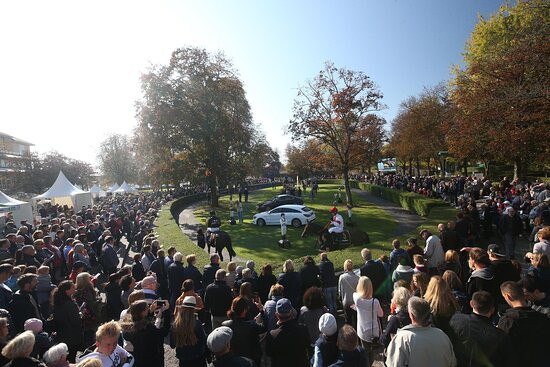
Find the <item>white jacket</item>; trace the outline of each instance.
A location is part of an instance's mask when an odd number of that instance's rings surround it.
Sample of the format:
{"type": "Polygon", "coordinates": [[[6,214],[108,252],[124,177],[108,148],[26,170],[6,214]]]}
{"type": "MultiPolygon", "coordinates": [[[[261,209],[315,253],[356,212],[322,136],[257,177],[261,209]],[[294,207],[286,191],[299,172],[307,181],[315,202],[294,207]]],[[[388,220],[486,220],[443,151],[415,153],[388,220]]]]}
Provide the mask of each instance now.
{"type": "Polygon", "coordinates": [[[426,260],[426,264],[427,268],[435,268],[445,263],[445,255],[439,237],[435,235],[432,235],[426,239],[426,245],[424,249],[424,256],[426,260]]]}

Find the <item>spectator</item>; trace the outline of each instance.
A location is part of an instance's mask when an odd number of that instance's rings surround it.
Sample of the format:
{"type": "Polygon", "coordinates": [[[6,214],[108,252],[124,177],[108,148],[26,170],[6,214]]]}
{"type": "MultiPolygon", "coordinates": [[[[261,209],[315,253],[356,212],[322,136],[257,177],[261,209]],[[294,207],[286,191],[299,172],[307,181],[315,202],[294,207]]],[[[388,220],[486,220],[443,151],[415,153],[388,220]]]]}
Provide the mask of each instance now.
{"type": "MultiPolygon", "coordinates": [[[[487,251],[491,265],[492,272],[493,270],[495,286],[500,288],[500,285],[506,281],[519,281],[521,269],[516,267],[510,260],[506,259],[505,255],[498,245],[494,244],[490,244],[487,251]]],[[[498,296],[495,300],[497,306],[501,306],[507,304],[498,292],[498,296]]],[[[502,307],[497,308],[501,309],[502,307]]]]}
{"type": "Polygon", "coordinates": [[[535,278],[531,276],[526,276],[519,281],[519,283],[522,287],[525,297],[530,304],[532,308],[541,312],[548,314],[548,311],[550,311],[550,298],[548,294],[540,289],[542,288],[537,282],[535,278]]]}
{"type": "Polygon", "coordinates": [[[387,348],[391,340],[396,334],[398,330],[410,324],[411,322],[407,308],[407,303],[411,296],[411,292],[405,287],[396,287],[394,290],[391,302],[391,308],[395,311],[388,318],[388,322],[383,332],[380,337],[380,344],[387,348]]]}
{"type": "Polygon", "coordinates": [[[4,317],[0,317],[0,365],[3,366],[9,362],[10,360],[3,355],[2,351],[5,346],[6,346],[9,334],[9,323],[8,318],[4,317]]]}
{"type": "Polygon", "coordinates": [[[443,270],[444,272],[448,270],[453,271],[462,281],[463,277],[463,273],[458,252],[454,250],[450,249],[452,250],[447,250],[445,253],[445,262],[443,270]]]}
{"type": "Polygon", "coordinates": [[[351,306],[354,305],[353,294],[356,290],[359,279],[359,277],[354,273],[352,260],[348,259],[344,263],[344,273],[339,277],[338,284],[338,291],[340,295],[346,321],[346,323],[356,328],[357,326],[356,324],[357,314],[356,310],[351,306]]]}
{"type": "Polygon", "coordinates": [[[107,274],[111,274],[117,271],[119,260],[116,252],[113,247],[115,240],[112,236],[106,236],[105,239],[105,243],[102,249],[102,254],[100,258],[101,263],[103,267],[104,272],[107,274]]]}
{"type": "Polygon", "coordinates": [[[407,246],[408,244],[407,253],[409,258],[413,260],[414,255],[423,255],[424,251],[423,250],[418,244],[418,242],[416,238],[412,237],[407,239],[407,246]]]}
{"type": "Polygon", "coordinates": [[[435,366],[446,367],[452,367],[456,366],[456,360],[451,342],[447,335],[437,328],[429,326],[431,312],[429,302],[417,297],[411,297],[408,302],[408,312],[412,323],[402,328],[391,341],[388,346],[386,364],[389,367],[403,366],[414,367],[435,366]]]}
{"type": "Polygon", "coordinates": [[[101,325],[96,332],[96,348],[93,350],[86,350],[80,358],[80,364],[84,360],[96,358],[100,360],[103,367],[119,366],[122,367],[132,367],[135,361],[131,354],[118,345],[121,329],[119,324],[114,321],[110,321],[101,325]]]}
{"type": "Polygon", "coordinates": [[[313,286],[321,286],[319,277],[320,273],[319,267],[315,263],[313,257],[307,256],[304,261],[304,265],[300,268],[299,272],[302,283],[301,293],[303,294],[308,289],[313,286]]]}
{"type": "Polygon", "coordinates": [[[357,324],[358,335],[362,345],[366,352],[369,366],[373,364],[373,342],[377,343],[381,333],[381,328],[379,318],[383,316],[383,311],[377,298],[373,298],[373,289],[371,281],[368,277],[362,276],[359,280],[356,292],[353,294],[353,298],[358,315],[357,324]]]}
{"type": "Polygon", "coordinates": [[[301,296],[302,282],[300,274],[294,270],[294,263],[290,260],[286,260],[283,265],[283,273],[279,276],[278,283],[284,286],[284,297],[289,299],[291,303],[294,307],[300,307],[301,303],[301,296]]]}
{"type": "MultiPolygon", "coordinates": [[[[257,296],[254,295],[252,289],[252,283],[247,281],[242,283],[239,289],[239,296],[245,299],[248,303],[248,309],[247,313],[245,317],[246,320],[250,320],[254,318],[261,311],[257,305],[259,301],[257,296]]],[[[244,269],[242,273],[249,273],[251,269],[244,269]]],[[[249,279],[252,280],[252,278],[249,279]]]]}
{"type": "Polygon", "coordinates": [[[202,283],[202,275],[196,266],[196,254],[191,254],[186,257],[186,261],[187,265],[185,268],[185,279],[193,281],[194,288],[197,293],[201,293],[203,288],[202,283]]]}
{"type": "Polygon", "coordinates": [[[277,279],[272,272],[272,268],[271,264],[267,264],[262,267],[261,275],[258,278],[258,291],[261,302],[264,304],[268,301],[269,297],[270,290],[273,285],[277,283],[277,279]]]}
{"type": "Polygon", "coordinates": [[[448,284],[458,304],[460,310],[465,310],[465,305],[469,301],[468,297],[464,291],[463,285],[457,274],[450,270],[444,272],[442,277],[448,284]]]}
{"type": "Polygon", "coordinates": [[[83,342],[85,346],[93,343],[95,335],[95,329],[98,325],[100,320],[100,303],[94,286],[90,274],[86,272],[83,272],[78,275],[76,279],[76,291],[74,295],[74,298],[82,314],[83,342]]]}
{"type": "Polygon", "coordinates": [[[414,273],[422,272],[427,274],[428,272],[427,268],[426,268],[424,259],[422,255],[417,254],[413,256],[414,269],[414,273]]]}
{"type": "Polygon", "coordinates": [[[533,249],[533,253],[541,253],[546,254],[547,257],[550,257],[550,227],[548,226],[541,229],[537,232],[536,237],[538,240],[538,242],[534,244],[533,249]]]}
{"type": "Polygon", "coordinates": [[[41,359],[45,352],[53,345],[51,339],[48,334],[43,331],[43,324],[41,320],[33,318],[25,321],[24,327],[25,331],[32,331],[35,337],[35,341],[32,354],[31,352],[32,357],[37,359],[41,359]]]}
{"type": "Polygon", "coordinates": [[[311,343],[310,353],[311,356],[313,352],[313,347],[319,336],[319,328],[318,326],[320,317],[328,311],[323,301],[323,295],[321,289],[317,287],[312,287],[305,291],[303,298],[303,305],[300,310],[299,323],[305,325],[308,329],[311,343]]]}
{"type": "Polygon", "coordinates": [[[119,316],[124,307],[122,303],[121,298],[122,289],[119,284],[121,277],[121,273],[111,273],[109,276],[109,281],[104,287],[106,295],[106,307],[108,316],[112,320],[116,320],[119,316]]]}
{"type": "Polygon", "coordinates": [[[312,360],[312,367],[323,367],[331,365],[336,362],[338,357],[337,334],[337,323],[335,317],[329,313],[325,313],[320,318],[318,323],[319,335],[314,345],[314,351],[312,360]]]}
{"type": "Polygon", "coordinates": [[[236,270],[237,264],[232,261],[227,264],[226,275],[226,282],[230,289],[234,289],[236,279],[237,275],[236,270]]]}
{"type": "Polygon", "coordinates": [[[169,298],[168,279],[167,271],[164,266],[164,262],[165,254],[164,250],[160,249],[157,252],[157,256],[151,264],[150,271],[155,274],[156,280],[157,278],[158,288],[157,292],[160,297],[164,299],[169,298]]]}
{"type": "Polygon", "coordinates": [[[458,304],[455,297],[446,281],[441,276],[435,276],[430,279],[424,298],[430,305],[432,313],[432,324],[446,333],[451,338],[451,330],[449,324],[450,319],[459,309],[458,304]]]}
{"type": "Polygon", "coordinates": [[[330,367],[366,366],[372,363],[367,358],[364,349],[358,345],[358,336],[354,329],[348,325],[344,325],[340,330],[338,334],[337,343],[340,352],[337,361],[329,366],[330,367]]]}
{"type": "Polygon", "coordinates": [[[180,297],[176,301],[176,306],[181,305],[186,297],[191,296],[195,298],[195,304],[194,309],[198,311],[202,310],[204,308],[204,304],[201,297],[196,292],[194,287],[194,283],[192,279],[188,279],[183,282],[182,288],[182,292],[180,297]]]}
{"type": "Polygon", "coordinates": [[[268,322],[267,326],[269,331],[274,329],[277,327],[276,308],[277,301],[283,298],[284,288],[281,284],[275,284],[271,287],[270,292],[271,298],[265,304],[264,309],[268,322]]]}
{"type": "MultiPolygon", "coordinates": [[[[444,251],[446,252],[450,250],[458,250],[459,246],[459,240],[456,232],[447,225],[440,223],[438,226],[440,241],[441,239],[441,245],[444,251]]],[[[454,229],[454,222],[453,227],[454,229]]]]}
{"type": "Polygon", "coordinates": [[[186,296],[182,301],[180,305],[176,306],[175,313],[175,319],[171,329],[170,338],[170,346],[176,349],[176,357],[178,358],[180,366],[201,367],[206,367],[206,334],[201,322],[195,315],[196,299],[190,296],[186,296]]]}
{"type": "Polygon", "coordinates": [[[420,236],[426,241],[426,245],[424,249],[424,256],[426,260],[426,264],[428,269],[428,273],[430,276],[437,275],[442,268],[444,264],[444,254],[441,242],[438,236],[434,235],[426,229],[424,229],[420,232],[420,236]]]}
{"type": "Polygon", "coordinates": [[[491,264],[486,251],[480,248],[474,248],[469,251],[468,265],[472,271],[466,285],[466,292],[470,300],[474,293],[481,290],[487,291],[496,299],[497,288],[493,272],[490,268],[491,264]]]}
{"type": "Polygon", "coordinates": [[[149,271],[154,260],[156,259],[154,254],[152,253],[152,249],[150,245],[145,245],[143,248],[143,254],[141,260],[143,266],[146,273],[149,271]]]}
{"type": "Polygon", "coordinates": [[[233,334],[232,330],[228,327],[222,326],[212,331],[207,339],[207,346],[214,355],[213,362],[214,367],[255,367],[254,362],[246,357],[236,356],[231,352],[231,342],[233,334]]]}
{"type": "Polygon", "coordinates": [[[71,367],[67,359],[68,353],[69,353],[67,345],[64,343],[60,343],[54,346],[53,346],[46,351],[43,358],[45,363],[46,363],[47,367],[71,367]]]}
{"type": "Polygon", "coordinates": [[[34,334],[30,331],[25,331],[14,338],[2,349],[2,355],[11,361],[4,366],[7,367],[31,366],[34,367],[46,367],[44,364],[30,356],[32,352],[35,340],[34,334]]]}
{"type": "Polygon", "coordinates": [[[169,247],[167,251],[167,255],[164,259],[164,263],[166,275],[168,273],[168,269],[169,267],[173,262],[173,257],[176,252],[176,248],[172,246],[170,247],[169,247]]]}
{"type": "Polygon", "coordinates": [[[226,271],[220,268],[216,273],[216,278],[215,282],[207,286],[206,289],[204,299],[205,308],[210,311],[211,316],[212,328],[214,329],[222,325],[223,322],[227,320],[227,311],[230,309],[232,301],[232,292],[225,281],[226,275],[226,271]]]}
{"type": "Polygon", "coordinates": [[[175,305],[175,301],[180,297],[181,293],[182,284],[186,278],[185,270],[183,266],[183,253],[177,252],[174,256],[174,262],[169,266],[168,271],[168,283],[170,295],[170,304],[175,305]]]}
{"type": "Polygon", "coordinates": [[[531,267],[528,271],[529,275],[534,277],[541,288],[546,292],[550,292],[550,263],[548,258],[545,254],[537,253],[533,253],[535,254],[528,255],[530,259],[531,263],[531,267]]]}
{"type": "Polygon", "coordinates": [[[134,262],[132,266],[132,277],[137,281],[135,282],[140,282],[146,275],[146,273],[143,266],[141,262],[141,255],[139,254],[135,254],[133,258],[134,262]]]}
{"type": "Polygon", "coordinates": [[[392,277],[392,281],[394,284],[401,280],[408,284],[412,281],[412,278],[414,273],[414,269],[403,261],[403,264],[399,264],[395,269],[393,272],[392,277]]]}
{"type": "Polygon", "coordinates": [[[401,248],[399,240],[395,239],[392,243],[393,249],[390,254],[390,259],[391,269],[394,270],[401,264],[405,265],[410,266],[411,262],[409,257],[407,251],[401,248]]]}
{"type": "Polygon", "coordinates": [[[503,214],[500,220],[499,225],[499,230],[501,235],[502,235],[507,257],[510,259],[515,259],[515,250],[517,238],[522,231],[522,223],[514,208],[510,207],[507,212],[507,214],[503,214]]]}
{"type": "MultiPolygon", "coordinates": [[[[320,278],[325,302],[329,310],[332,314],[336,314],[337,290],[337,280],[336,276],[334,272],[334,266],[332,262],[328,259],[328,254],[323,252],[320,256],[321,260],[319,264],[320,278]]],[[[318,338],[315,338],[314,342],[318,338]]]]}
{"type": "Polygon", "coordinates": [[[365,263],[360,269],[360,276],[367,276],[372,281],[375,296],[380,297],[384,296],[384,284],[387,278],[387,274],[383,264],[380,262],[372,260],[372,254],[369,249],[365,248],[361,250],[361,255],[365,263]]]}
{"type": "Polygon", "coordinates": [[[296,312],[289,299],[283,298],[276,303],[276,316],[278,320],[278,328],[272,330],[267,334],[266,349],[266,353],[271,359],[271,367],[286,367],[290,366],[297,367],[310,367],[307,352],[310,342],[308,331],[306,326],[298,324],[296,320],[296,312]]]}
{"type": "Polygon", "coordinates": [[[29,319],[32,318],[42,319],[38,301],[35,297],[35,290],[37,283],[37,276],[34,274],[24,274],[18,279],[17,283],[20,289],[14,294],[12,299],[8,306],[8,310],[12,316],[13,326],[16,333],[22,332],[24,329],[24,322],[29,319]]]}
{"type": "Polygon", "coordinates": [[[14,267],[10,264],[5,263],[0,265],[0,309],[7,309],[9,304],[13,297],[13,291],[5,283],[10,277],[14,267]]]}
{"type": "Polygon", "coordinates": [[[78,306],[73,299],[76,289],[75,284],[71,281],[62,281],[52,295],[53,300],[52,304],[53,308],[53,317],[57,334],[56,340],[67,344],[69,349],[69,354],[67,358],[73,364],[77,353],[82,347],[82,323],[78,306]]]}
{"type": "Polygon", "coordinates": [[[205,266],[204,268],[203,275],[203,289],[205,290],[208,285],[212,284],[215,280],[215,276],[217,272],[220,268],[219,262],[220,260],[219,255],[215,254],[211,254],[213,255],[210,255],[210,264],[205,266]]]}
{"type": "Polygon", "coordinates": [[[255,262],[252,260],[247,260],[245,266],[246,264],[246,268],[250,269],[251,275],[251,276],[253,279],[257,279],[258,277],[258,275],[256,271],[255,270],[255,262]]]}

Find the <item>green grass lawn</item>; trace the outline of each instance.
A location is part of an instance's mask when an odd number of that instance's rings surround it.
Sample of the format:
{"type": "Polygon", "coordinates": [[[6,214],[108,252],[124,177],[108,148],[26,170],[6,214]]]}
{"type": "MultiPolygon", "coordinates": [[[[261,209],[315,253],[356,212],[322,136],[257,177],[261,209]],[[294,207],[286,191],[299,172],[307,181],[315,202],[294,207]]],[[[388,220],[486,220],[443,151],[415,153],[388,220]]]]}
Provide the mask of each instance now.
{"type": "MultiPolygon", "coordinates": [[[[301,258],[305,256],[318,254],[315,237],[300,238],[304,227],[298,228],[288,227],[287,236],[291,243],[291,249],[282,249],[276,244],[280,237],[280,226],[268,226],[261,228],[252,224],[252,217],[256,212],[256,205],[261,202],[279,193],[279,191],[270,188],[252,192],[249,198],[249,202],[243,205],[245,219],[243,224],[229,225],[229,196],[220,199],[220,207],[215,209],[223,222],[222,229],[228,232],[232,239],[234,248],[238,256],[244,259],[252,259],[260,266],[268,262],[276,266],[280,266],[284,260],[301,258]]],[[[353,216],[355,227],[366,231],[369,235],[373,245],[382,247],[389,233],[393,233],[397,226],[396,222],[383,210],[373,205],[356,195],[354,199],[355,206],[353,216]]],[[[313,201],[308,196],[303,198],[306,205],[314,210],[319,224],[326,224],[331,218],[330,211],[334,197],[338,189],[338,185],[320,185],[318,194],[313,201]]],[[[210,208],[206,205],[197,209],[194,213],[202,224],[206,222],[210,208]]],[[[339,208],[347,221],[346,207],[340,204],[339,208]]],[[[360,248],[355,247],[353,251],[359,251],[360,248]]],[[[234,200],[239,198],[234,196],[234,200]]]]}

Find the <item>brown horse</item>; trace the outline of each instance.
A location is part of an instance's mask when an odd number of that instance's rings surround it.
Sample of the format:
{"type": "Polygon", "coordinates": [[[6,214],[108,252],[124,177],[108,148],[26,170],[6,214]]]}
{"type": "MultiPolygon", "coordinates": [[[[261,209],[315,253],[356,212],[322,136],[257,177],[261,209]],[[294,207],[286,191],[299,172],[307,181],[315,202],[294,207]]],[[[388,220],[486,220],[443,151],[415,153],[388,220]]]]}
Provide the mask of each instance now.
{"type": "MultiPolygon", "coordinates": [[[[371,243],[367,232],[355,228],[353,229],[346,229],[350,236],[350,243],[353,245],[361,245],[371,243]]],[[[318,236],[318,240],[326,229],[326,227],[314,222],[310,222],[305,226],[301,236],[302,237],[313,235],[318,236]]]]}

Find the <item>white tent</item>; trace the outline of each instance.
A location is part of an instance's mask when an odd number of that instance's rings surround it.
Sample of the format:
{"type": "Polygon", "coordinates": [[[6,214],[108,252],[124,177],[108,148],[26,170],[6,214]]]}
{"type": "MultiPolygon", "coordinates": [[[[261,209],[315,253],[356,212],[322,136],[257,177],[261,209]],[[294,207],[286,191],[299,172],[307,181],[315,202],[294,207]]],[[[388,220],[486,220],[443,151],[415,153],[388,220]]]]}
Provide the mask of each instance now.
{"type": "Polygon", "coordinates": [[[33,200],[47,199],[51,199],[53,204],[66,205],[71,206],[77,210],[78,210],[83,206],[93,205],[92,195],[90,192],[86,192],[78,188],[71,184],[61,170],[53,185],[44,193],[33,198],[33,200]]]}
{"type": "Polygon", "coordinates": [[[97,185],[92,186],[89,191],[92,195],[94,197],[104,197],[106,196],[106,192],[103,190],[96,184],[97,185]]]}
{"type": "Polygon", "coordinates": [[[27,220],[28,224],[33,224],[33,218],[32,207],[31,203],[20,201],[10,197],[0,191],[0,216],[5,215],[9,212],[12,212],[14,217],[14,221],[17,227],[19,227],[22,220],[27,220]]]}
{"type": "Polygon", "coordinates": [[[120,186],[116,183],[114,183],[111,187],[107,189],[107,192],[112,193],[117,190],[120,186]]]}
{"type": "Polygon", "coordinates": [[[122,185],[116,190],[114,192],[115,194],[124,193],[137,193],[137,190],[132,187],[124,181],[122,185]]]}

